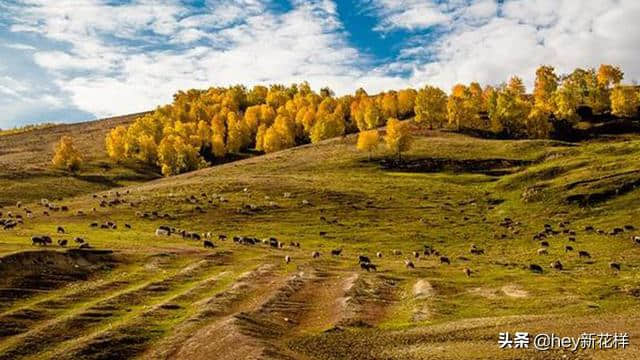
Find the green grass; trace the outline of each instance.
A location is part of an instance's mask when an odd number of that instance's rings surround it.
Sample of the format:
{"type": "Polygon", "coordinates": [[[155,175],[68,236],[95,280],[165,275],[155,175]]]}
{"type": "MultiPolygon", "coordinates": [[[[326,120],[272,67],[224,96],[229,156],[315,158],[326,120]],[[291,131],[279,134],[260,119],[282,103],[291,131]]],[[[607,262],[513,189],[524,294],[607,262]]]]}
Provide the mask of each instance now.
{"type": "MultiPolygon", "coordinates": [[[[297,334],[294,328],[286,335],[292,349],[323,358],[320,347],[330,343],[346,352],[353,340],[353,352],[373,356],[364,339],[371,330],[380,344],[388,344],[393,354],[396,345],[418,336],[429,340],[436,329],[479,318],[495,319],[483,330],[472,330],[471,339],[487,342],[502,319],[519,318],[523,327],[537,326],[531,316],[543,315],[556,320],[546,323],[562,331],[581,332],[581,328],[566,319],[591,319],[608,331],[607,322],[638,310],[639,304],[633,289],[640,289],[640,247],[631,242],[632,231],[613,236],[582,231],[587,224],[607,231],[630,223],[640,229],[636,214],[638,190],[630,185],[640,180],[640,138],[629,137],[619,141],[595,141],[573,144],[545,141],[492,141],[427,131],[416,139],[413,149],[404,156],[407,161],[436,158],[463,164],[462,160],[497,159],[523,160],[525,165],[508,168],[507,175],[493,176],[461,169],[438,172],[406,172],[381,169],[378,162],[386,155],[381,149],[369,163],[366,154],[355,151],[355,138],[336,139],[317,145],[292,149],[130,187],[126,199],[140,205],[101,208],[90,195],[66,198],[58,203],[68,205],[73,211],[41,217],[39,205],[26,204],[39,215],[14,230],[0,233],[0,254],[32,249],[28,239],[33,234],[54,233],[56,224],[64,225],[69,234],[53,237],[69,239],[83,235],[94,247],[114,249],[137,264],[147,254],[175,253],[185,264],[206,254],[200,243],[175,237],[159,238],[152,235],[157,226],[165,224],[194,231],[265,237],[274,236],[285,243],[300,242],[303,249],[272,250],[262,245],[250,247],[214,240],[221,250],[233,251],[232,262],[215,269],[210,274],[229,272],[201,296],[212,296],[230,287],[241,273],[267,261],[278,264],[275,277],[287,277],[301,271],[309,275],[326,268],[332,274],[356,273],[372,282],[370,305],[351,304],[377,320],[373,330],[351,328],[341,339],[320,332],[297,334]],[[549,255],[536,255],[540,244],[531,237],[549,223],[555,228],[564,220],[572,221],[569,227],[577,232],[575,244],[564,233],[550,238],[549,255]],[[402,260],[428,243],[451,259],[451,265],[441,265],[437,256],[414,261],[418,269],[406,270],[402,260]],[[362,273],[357,264],[357,254],[368,254],[379,267],[378,274],[362,273]],[[429,282],[434,294],[416,300],[412,287],[420,278],[429,282]],[[118,231],[89,229],[89,222],[117,221],[118,231]],[[174,220],[136,218],[137,212],[172,213],[174,220]],[[377,293],[382,276],[397,279],[388,294],[377,293]],[[520,223],[515,232],[498,224],[507,216],[520,223]],[[198,213],[185,198],[195,194],[206,213],[198,213]],[[342,259],[328,259],[330,249],[344,248],[342,259]],[[543,266],[544,274],[534,274],[527,269],[531,262],[543,266]],[[471,243],[485,250],[486,254],[477,256],[469,253],[471,243]],[[564,264],[564,271],[551,270],[549,263],[558,259],[564,264]],[[609,268],[609,261],[622,262],[622,271],[616,273],[609,268]],[[592,259],[578,259],[577,250],[588,250],[592,259]],[[260,207],[256,212],[238,210],[248,203],[260,207]],[[416,322],[416,310],[427,308],[427,316],[416,322]],[[311,261],[310,252],[316,249],[322,253],[321,260],[311,261]],[[286,266],[282,261],[285,254],[292,254],[294,262],[286,266]],[[474,272],[469,279],[461,272],[466,266],[474,272]],[[229,202],[220,202],[211,195],[220,194],[229,202]],[[402,250],[403,256],[392,256],[392,249],[402,250]],[[576,251],[566,253],[563,246],[572,245],[576,251]],[[86,216],[71,215],[79,209],[86,211],[86,216]],[[384,253],[383,259],[374,258],[377,251],[384,253]],[[133,230],[124,229],[124,223],[131,223],[133,230]],[[571,200],[580,195],[583,202],[571,200]],[[269,207],[270,200],[279,206],[269,207]],[[300,204],[308,199],[310,206],[300,204]]],[[[169,317],[149,320],[147,331],[155,335],[144,341],[145,348],[164,339],[199,310],[183,300],[180,311],[169,317]]],[[[145,328],[136,318],[147,309],[173,299],[196,286],[198,279],[191,279],[117,319],[112,328],[145,328]]],[[[33,179],[24,184],[33,195],[49,186],[33,179]]],[[[50,351],[82,348],[84,342],[71,340],[50,351]]],[[[325,299],[308,298],[309,306],[330,306],[325,299]]],[[[443,346],[461,346],[454,335],[448,343],[437,337],[443,346]]],[[[106,327],[97,327],[87,336],[106,334],[106,327]]],[[[15,306],[30,307],[37,301],[31,298],[15,306]]],[[[26,199],[12,193],[11,202],[26,199]]],[[[126,271],[128,265],[114,269],[115,273],[126,271]]],[[[45,296],[62,296],[64,289],[45,296]]],[[[426,350],[417,345],[416,356],[426,350]]]]}

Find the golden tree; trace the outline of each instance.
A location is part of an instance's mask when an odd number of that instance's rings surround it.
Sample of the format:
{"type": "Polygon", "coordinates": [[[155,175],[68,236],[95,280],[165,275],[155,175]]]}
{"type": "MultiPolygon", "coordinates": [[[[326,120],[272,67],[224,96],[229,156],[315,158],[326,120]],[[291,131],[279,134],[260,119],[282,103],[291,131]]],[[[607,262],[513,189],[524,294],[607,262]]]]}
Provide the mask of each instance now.
{"type": "Polygon", "coordinates": [[[117,162],[123,161],[125,157],[126,145],[125,145],[127,130],[125,126],[120,125],[110,131],[106,138],[105,143],[108,156],[113,160],[117,162]]]}
{"type": "Polygon", "coordinates": [[[521,78],[517,76],[512,76],[514,77],[511,77],[507,85],[507,90],[517,96],[521,96],[525,94],[526,90],[523,82],[521,78]]]}
{"type": "Polygon", "coordinates": [[[399,162],[401,159],[401,153],[409,150],[412,144],[413,138],[410,132],[408,123],[397,120],[392,118],[387,121],[386,132],[384,139],[388,149],[395,154],[397,154],[399,162]]]}
{"type": "Polygon", "coordinates": [[[556,75],[552,66],[540,66],[536,71],[536,75],[533,94],[535,106],[545,112],[555,112],[555,107],[554,94],[558,87],[559,77],[556,75]]]}
{"type": "Polygon", "coordinates": [[[262,142],[262,149],[268,153],[288,148],[295,145],[295,124],[287,115],[278,115],[272,126],[265,131],[262,142]]]}
{"type": "Polygon", "coordinates": [[[550,117],[551,113],[545,109],[536,105],[532,109],[527,118],[527,135],[531,138],[548,138],[553,130],[552,125],[550,121],[550,117]]]}
{"type": "Polygon", "coordinates": [[[417,122],[427,124],[430,129],[442,127],[447,118],[447,94],[437,87],[427,86],[425,88],[418,91],[415,101],[415,119],[417,122]]]}
{"type": "Polygon", "coordinates": [[[614,86],[619,84],[623,78],[624,74],[621,69],[617,66],[610,65],[606,64],[601,64],[598,70],[597,75],[597,80],[600,85],[606,87],[604,88],[609,88],[613,85],[614,86]]]}
{"type": "Polygon", "coordinates": [[[457,84],[453,87],[452,92],[447,101],[447,105],[448,123],[458,129],[462,127],[473,127],[476,122],[475,120],[478,116],[478,111],[481,109],[474,108],[474,102],[469,88],[461,84],[457,84]]]}
{"type": "Polygon", "coordinates": [[[80,153],[75,149],[72,138],[68,136],[63,136],[60,141],[56,145],[54,155],[52,161],[53,165],[58,168],[64,169],[73,172],[78,171],[82,162],[82,157],[80,153]]]}
{"type": "Polygon", "coordinates": [[[179,174],[187,171],[191,171],[205,166],[204,160],[199,155],[197,148],[187,143],[181,136],[171,135],[164,138],[158,147],[158,162],[161,167],[162,175],[169,176],[179,174]]]}
{"type": "Polygon", "coordinates": [[[369,130],[358,133],[357,149],[361,151],[366,151],[368,154],[368,159],[371,160],[372,153],[375,151],[378,146],[379,142],[379,132],[376,130],[369,130]]]}
{"type": "Polygon", "coordinates": [[[413,89],[404,89],[397,92],[398,116],[403,119],[409,118],[414,112],[415,105],[417,93],[417,91],[413,89]]]}
{"type": "Polygon", "coordinates": [[[554,97],[555,110],[554,113],[557,118],[566,120],[573,123],[577,122],[579,118],[576,111],[579,104],[580,95],[579,95],[574,87],[564,85],[555,92],[554,97]]]}
{"type": "Polygon", "coordinates": [[[611,102],[612,114],[623,117],[632,117],[637,114],[639,103],[639,98],[634,87],[618,85],[611,90],[611,102]]]}
{"type": "Polygon", "coordinates": [[[362,122],[358,122],[358,127],[361,131],[366,130],[373,129],[383,125],[384,121],[381,110],[377,105],[376,102],[368,98],[364,98],[361,103],[364,107],[362,122]]]}
{"type": "Polygon", "coordinates": [[[381,96],[380,104],[380,108],[382,112],[382,116],[385,118],[398,118],[398,100],[395,92],[389,91],[381,96]]]}
{"type": "Polygon", "coordinates": [[[518,80],[510,82],[516,86],[508,86],[500,91],[497,96],[496,103],[491,119],[491,127],[494,132],[501,133],[511,137],[515,137],[522,136],[526,131],[526,121],[532,106],[524,96],[523,88],[518,85],[518,80]]]}

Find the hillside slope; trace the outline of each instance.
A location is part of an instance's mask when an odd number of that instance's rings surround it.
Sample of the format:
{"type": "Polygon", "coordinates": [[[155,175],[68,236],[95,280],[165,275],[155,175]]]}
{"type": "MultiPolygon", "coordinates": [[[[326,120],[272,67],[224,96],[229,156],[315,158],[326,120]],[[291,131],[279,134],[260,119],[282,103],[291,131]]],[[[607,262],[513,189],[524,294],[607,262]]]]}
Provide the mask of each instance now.
{"type": "MultiPolygon", "coordinates": [[[[27,203],[34,216],[12,230],[0,230],[0,280],[0,359],[42,358],[249,359],[453,359],[640,358],[639,335],[632,332],[640,322],[640,245],[631,240],[640,228],[637,218],[640,138],[633,136],[609,138],[577,144],[551,141],[495,141],[415,129],[416,143],[401,163],[390,162],[381,148],[371,160],[355,149],[355,135],[225,164],[110,192],[67,199],[56,204],[68,206],[70,211],[43,216],[41,204],[27,203]],[[578,336],[584,332],[629,332],[630,342],[628,349],[542,352],[531,349],[498,349],[498,332],[554,333],[564,336],[578,336]],[[81,251],[31,244],[31,235],[48,234],[77,248],[74,237],[83,237],[94,249],[81,251]],[[193,235],[155,236],[155,231],[161,224],[201,236],[211,231],[214,248],[207,248],[193,235]],[[358,255],[368,256],[378,269],[366,272],[358,264],[358,255]],[[268,237],[275,237],[282,247],[270,247],[268,237]],[[49,263],[42,251],[56,251],[49,263]],[[115,222],[117,228],[89,226],[115,222]],[[531,264],[539,265],[541,274],[530,270],[531,264]],[[620,263],[620,271],[610,267],[611,262],[620,263]],[[563,269],[549,266],[558,259],[563,269]],[[64,227],[64,233],[56,234],[57,225],[64,227]],[[405,260],[412,261],[414,268],[405,267],[405,260]]],[[[0,211],[25,214],[25,209],[11,206],[0,211]]]]}
{"type": "Polygon", "coordinates": [[[104,142],[106,134],[118,125],[128,125],[137,117],[145,113],[139,113],[73,124],[61,124],[14,134],[0,136],[0,205],[12,203],[17,196],[28,200],[32,199],[65,197],[109,188],[120,185],[149,179],[157,176],[145,170],[140,171],[116,166],[108,162],[104,142]],[[85,158],[85,164],[79,173],[74,176],[51,168],[51,161],[56,143],[65,135],[72,137],[75,145],[85,158]]]}

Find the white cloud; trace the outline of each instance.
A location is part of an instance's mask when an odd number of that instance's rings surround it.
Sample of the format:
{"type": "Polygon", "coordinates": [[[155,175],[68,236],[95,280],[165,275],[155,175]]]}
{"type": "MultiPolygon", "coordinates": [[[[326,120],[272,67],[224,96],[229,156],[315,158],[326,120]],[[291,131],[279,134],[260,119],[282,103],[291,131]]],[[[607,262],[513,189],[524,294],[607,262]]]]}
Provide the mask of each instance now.
{"type": "Polygon", "coordinates": [[[235,84],[280,83],[285,84],[307,80],[318,87],[329,85],[340,93],[355,90],[363,81],[372,82],[372,88],[383,90],[380,85],[401,84],[401,79],[378,74],[374,76],[365,74],[361,67],[369,61],[346,42],[335,3],[329,0],[294,1],[292,10],[283,13],[271,11],[260,2],[253,0],[209,1],[205,13],[192,14],[189,9],[168,1],[163,2],[164,15],[144,1],[135,1],[129,5],[111,6],[96,0],[83,0],[83,6],[78,6],[78,0],[66,1],[58,3],[42,1],[20,14],[18,24],[13,26],[14,31],[30,31],[71,45],[64,50],[40,51],[34,54],[35,63],[53,73],[55,84],[69,93],[71,103],[77,108],[101,116],[145,110],[170,101],[174,91],[191,87],[202,88],[235,84]],[[173,44],[195,44],[190,48],[155,46],[162,38],[173,44]],[[133,41],[113,41],[112,36],[133,41]],[[153,34],[144,33],[151,29],[153,34]]]}
{"type": "Polygon", "coordinates": [[[619,64],[625,71],[627,80],[640,79],[640,67],[636,61],[640,54],[640,24],[637,20],[640,16],[640,2],[633,0],[588,0],[577,2],[569,0],[507,0],[497,9],[490,2],[480,1],[456,8],[455,13],[460,15],[448,25],[450,29],[434,42],[423,41],[417,46],[404,48],[401,59],[404,64],[409,58],[416,68],[411,77],[411,83],[420,85],[431,83],[449,89],[456,83],[466,83],[473,81],[496,84],[506,80],[513,75],[521,76],[531,89],[536,68],[543,64],[549,64],[556,67],[558,73],[567,73],[578,67],[596,67],[602,63],[619,64]]]}
{"type": "Polygon", "coordinates": [[[449,23],[451,19],[449,15],[445,12],[445,6],[429,0],[409,0],[405,1],[397,0],[373,0],[369,2],[370,7],[382,20],[375,30],[387,31],[399,28],[414,29],[428,28],[437,25],[441,25],[449,23]]]}
{"type": "Polygon", "coordinates": [[[560,72],[607,63],[620,64],[626,72],[626,79],[640,79],[640,66],[636,61],[640,54],[640,2],[632,0],[504,0],[457,0],[446,2],[431,0],[366,0],[363,5],[366,12],[380,18],[375,30],[385,33],[401,30],[411,33],[396,59],[380,65],[349,43],[335,2],[331,0],[292,0],[290,11],[276,11],[263,0],[205,0],[205,8],[196,10],[177,0],[133,0],[122,5],[115,5],[105,0],[18,0],[1,7],[10,12],[10,30],[17,33],[30,32],[49,41],[46,47],[31,49],[12,42],[14,49],[22,50],[49,75],[47,88],[35,82],[2,79],[4,74],[12,75],[8,67],[0,65],[0,92],[10,98],[26,97],[18,112],[24,114],[27,104],[52,107],[68,106],[102,116],[145,110],[170,101],[173,93],[180,89],[239,84],[310,82],[316,87],[328,85],[340,94],[364,87],[371,93],[388,89],[433,84],[448,89],[457,82],[498,83],[518,74],[531,86],[535,70],[540,64],[552,64],[560,72]]]}
{"type": "Polygon", "coordinates": [[[1,45],[7,48],[16,49],[14,50],[33,51],[38,49],[30,45],[19,43],[6,43],[4,44],[0,44],[1,45]]]}

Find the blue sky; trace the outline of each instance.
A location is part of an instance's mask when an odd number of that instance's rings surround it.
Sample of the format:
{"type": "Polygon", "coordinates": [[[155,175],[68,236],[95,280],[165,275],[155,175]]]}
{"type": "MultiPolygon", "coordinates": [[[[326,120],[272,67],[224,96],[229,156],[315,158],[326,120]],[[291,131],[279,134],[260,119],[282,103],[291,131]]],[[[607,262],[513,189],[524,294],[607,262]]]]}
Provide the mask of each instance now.
{"type": "Polygon", "coordinates": [[[361,86],[372,93],[394,88],[436,85],[446,90],[458,82],[500,83],[512,75],[522,76],[530,88],[536,67],[542,64],[553,64],[559,72],[567,72],[577,67],[597,66],[602,62],[623,66],[627,82],[639,80],[640,2],[633,0],[453,0],[187,0],[0,0],[0,129],[40,122],[72,122],[146,110],[170,101],[173,93],[179,89],[241,83],[250,86],[261,83],[289,83],[308,80],[314,88],[329,86],[339,94],[350,92],[361,86]]]}

